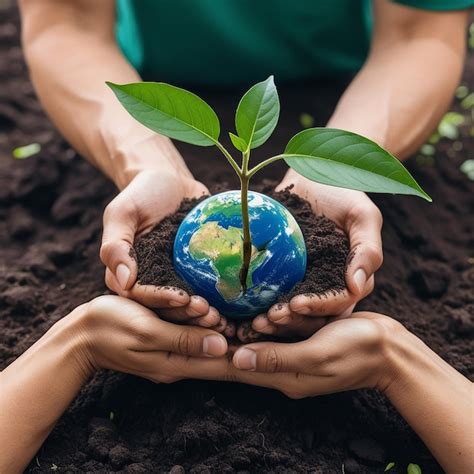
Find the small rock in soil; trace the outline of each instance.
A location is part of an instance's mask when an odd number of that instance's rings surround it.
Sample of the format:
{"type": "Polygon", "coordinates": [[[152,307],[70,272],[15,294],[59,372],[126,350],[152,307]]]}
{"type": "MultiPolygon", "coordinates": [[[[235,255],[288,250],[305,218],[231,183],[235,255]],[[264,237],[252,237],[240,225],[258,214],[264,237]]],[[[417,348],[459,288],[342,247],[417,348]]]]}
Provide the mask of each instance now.
{"type": "Polygon", "coordinates": [[[45,246],[44,250],[49,260],[53,263],[58,267],[62,267],[72,261],[74,257],[74,250],[73,246],[69,243],[61,242],[57,242],[53,243],[49,243],[45,246]]]}
{"type": "Polygon", "coordinates": [[[121,469],[130,459],[130,453],[129,449],[125,446],[121,445],[117,445],[110,449],[109,454],[109,459],[111,464],[114,469],[121,469]]]}
{"type": "Polygon", "coordinates": [[[344,468],[344,472],[347,474],[356,474],[362,471],[361,467],[357,461],[353,458],[348,458],[343,461],[344,468]]]}
{"type": "Polygon", "coordinates": [[[449,316],[449,328],[457,334],[470,337],[474,335],[474,304],[470,304],[464,307],[455,309],[447,308],[449,316]]]}
{"type": "Polygon", "coordinates": [[[88,439],[88,448],[90,453],[96,460],[103,461],[108,460],[110,450],[117,445],[117,438],[115,425],[108,420],[98,418],[94,418],[89,425],[91,432],[88,439]]]}
{"type": "Polygon", "coordinates": [[[135,463],[128,465],[124,471],[128,474],[148,474],[152,472],[152,466],[148,463],[135,463]]]}
{"type": "Polygon", "coordinates": [[[175,465],[170,469],[169,474],[185,474],[185,470],[183,466],[179,465],[175,465]]]}
{"type": "Polygon", "coordinates": [[[12,314],[23,314],[30,315],[35,313],[37,299],[32,289],[26,286],[15,286],[8,288],[0,294],[0,299],[10,310],[12,314]]]}
{"type": "Polygon", "coordinates": [[[362,438],[358,439],[355,439],[349,442],[349,450],[359,458],[365,461],[383,463],[386,457],[385,454],[385,450],[378,442],[371,438],[362,438]]]}
{"type": "Polygon", "coordinates": [[[432,298],[442,296],[448,288],[450,281],[450,269],[446,264],[435,261],[428,261],[426,262],[419,262],[416,269],[413,270],[410,279],[418,296],[432,298]]]}
{"type": "Polygon", "coordinates": [[[10,234],[14,239],[21,240],[31,236],[35,231],[35,223],[30,214],[21,206],[16,206],[12,209],[8,223],[8,230],[10,234]]]}

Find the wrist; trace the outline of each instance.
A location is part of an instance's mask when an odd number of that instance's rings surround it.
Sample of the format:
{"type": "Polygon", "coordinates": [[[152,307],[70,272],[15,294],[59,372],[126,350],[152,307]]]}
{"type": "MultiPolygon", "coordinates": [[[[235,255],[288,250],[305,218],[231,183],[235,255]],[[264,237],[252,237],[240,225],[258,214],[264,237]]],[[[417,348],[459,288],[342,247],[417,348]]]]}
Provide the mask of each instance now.
{"type": "Polygon", "coordinates": [[[88,304],[84,304],[74,310],[54,325],[46,334],[48,343],[52,351],[58,351],[64,358],[64,363],[70,367],[74,367],[77,373],[84,381],[91,377],[98,368],[94,362],[93,354],[92,339],[88,327],[85,323],[88,313],[88,304]]]}
{"type": "Polygon", "coordinates": [[[386,331],[386,336],[383,348],[383,367],[381,371],[381,375],[375,387],[390,398],[409,384],[409,380],[417,370],[423,370],[430,360],[429,354],[430,350],[421,340],[409,331],[401,324],[391,318],[387,318],[391,322],[390,326],[386,331]]]}
{"type": "Polygon", "coordinates": [[[191,178],[191,175],[182,157],[169,138],[154,134],[142,137],[139,141],[135,140],[130,140],[116,146],[111,154],[112,165],[114,170],[113,177],[114,182],[120,190],[124,189],[140,172],[151,170],[159,170],[164,173],[172,173],[183,174],[191,178]]]}

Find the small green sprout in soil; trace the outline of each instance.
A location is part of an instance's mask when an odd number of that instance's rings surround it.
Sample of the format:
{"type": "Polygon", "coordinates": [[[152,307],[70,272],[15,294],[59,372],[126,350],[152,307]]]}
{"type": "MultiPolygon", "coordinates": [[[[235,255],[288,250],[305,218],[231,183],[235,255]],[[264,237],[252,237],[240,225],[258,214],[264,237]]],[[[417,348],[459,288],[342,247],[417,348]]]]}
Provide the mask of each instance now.
{"type": "Polygon", "coordinates": [[[313,116],[307,113],[302,113],[299,118],[300,123],[303,129],[304,128],[305,129],[313,127],[315,121],[313,116]]]}
{"type": "Polygon", "coordinates": [[[410,463],[407,468],[407,474],[422,474],[422,471],[419,465],[411,463],[410,463]]]}
{"type": "Polygon", "coordinates": [[[468,159],[461,164],[460,169],[470,180],[474,181],[474,159],[468,159]]]}
{"type": "Polygon", "coordinates": [[[441,121],[438,126],[438,132],[441,137],[447,138],[453,140],[457,140],[459,137],[459,127],[464,124],[465,120],[464,116],[456,112],[447,112],[443,117],[441,121]]]}
{"type": "Polygon", "coordinates": [[[395,462],[392,462],[388,463],[384,470],[384,472],[386,472],[390,470],[395,466],[395,462]]]}
{"type": "Polygon", "coordinates": [[[28,145],[22,146],[15,148],[12,152],[13,157],[17,159],[25,159],[37,154],[41,151],[41,145],[37,143],[33,143],[28,145]]]}
{"type": "Polygon", "coordinates": [[[374,142],[362,136],[348,131],[331,128],[309,128],[298,133],[290,140],[282,153],[268,158],[250,168],[251,151],[265,143],[273,133],[279,119],[280,103],[272,75],[266,80],[256,84],[245,93],[238,105],[235,117],[236,133],[229,132],[230,141],[241,156],[237,161],[219,140],[220,132],[220,122],[214,110],[200,98],[191,92],[165,83],[145,82],[126,84],[107,83],[127,111],[138,121],[152,130],[168,137],[199,146],[216,146],[229,163],[239,178],[240,182],[243,242],[242,247],[243,262],[240,273],[240,283],[245,294],[252,246],[248,208],[248,191],[251,178],[270,164],[282,159],[298,173],[310,180],[328,185],[368,192],[415,195],[431,201],[431,199],[416,182],[400,161],[374,142]]]}

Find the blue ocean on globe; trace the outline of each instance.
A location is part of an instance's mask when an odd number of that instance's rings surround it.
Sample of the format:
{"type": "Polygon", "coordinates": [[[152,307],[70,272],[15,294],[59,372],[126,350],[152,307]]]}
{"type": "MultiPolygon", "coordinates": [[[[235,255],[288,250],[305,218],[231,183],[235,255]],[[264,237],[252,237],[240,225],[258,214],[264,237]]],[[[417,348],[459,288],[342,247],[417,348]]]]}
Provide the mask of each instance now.
{"type": "Polygon", "coordinates": [[[251,236],[252,240],[252,257],[247,280],[247,291],[243,293],[239,277],[242,261],[242,218],[240,200],[240,191],[229,191],[212,196],[198,204],[185,218],[178,229],[175,239],[173,252],[174,266],[177,273],[197,294],[203,297],[223,315],[235,319],[249,318],[265,312],[285,294],[291,291],[295,285],[303,279],[306,271],[307,254],[303,235],[299,226],[289,211],[281,204],[268,196],[255,192],[249,192],[248,198],[251,236]]]}

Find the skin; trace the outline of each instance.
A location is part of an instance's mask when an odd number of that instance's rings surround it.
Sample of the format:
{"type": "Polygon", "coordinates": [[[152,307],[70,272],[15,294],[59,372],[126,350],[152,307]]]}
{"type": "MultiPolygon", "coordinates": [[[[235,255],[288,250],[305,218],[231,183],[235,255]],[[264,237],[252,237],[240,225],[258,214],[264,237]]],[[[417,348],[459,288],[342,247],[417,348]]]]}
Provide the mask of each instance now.
{"type": "Polygon", "coordinates": [[[225,356],[228,350],[226,339],[215,331],[191,326],[179,326],[163,321],[148,309],[131,300],[115,296],[102,296],[78,308],[58,322],[37,342],[0,374],[0,472],[19,473],[24,470],[84,383],[99,369],[104,368],[141,376],[157,383],[169,383],[186,378],[234,381],[274,388],[293,398],[299,398],[361,388],[370,388],[380,390],[420,436],[448,473],[472,472],[474,465],[471,446],[474,441],[474,430],[468,415],[473,409],[472,384],[435,354],[420,340],[391,318],[376,313],[355,313],[346,318],[335,318],[309,339],[295,344],[258,343],[239,348],[231,359],[225,356]]]}
{"type": "MultiPolygon", "coordinates": [[[[78,151],[114,181],[121,192],[109,205],[104,215],[104,232],[101,257],[107,268],[106,282],[111,290],[154,308],[163,309],[163,315],[172,320],[208,326],[218,321],[219,329],[231,335],[236,329],[215,313],[202,298],[192,298],[175,291],[142,287],[136,283],[137,266],[128,253],[135,238],[150,229],[165,216],[175,211],[184,197],[200,197],[207,189],[193,178],[182,157],[169,139],[149,131],[129,116],[104,84],[106,80],[118,83],[136,82],[141,79],[119,50],[114,37],[115,1],[76,0],[70,3],[56,0],[21,0],[20,4],[23,22],[23,46],[35,88],[46,110],[61,132],[78,151]]],[[[373,139],[402,159],[419,147],[447,109],[460,78],[465,54],[465,31],[468,15],[467,11],[431,12],[394,4],[388,0],[374,0],[375,28],[371,50],[366,63],[342,97],[328,125],[361,133],[373,139]]],[[[244,341],[249,333],[310,335],[322,324],[317,317],[351,313],[356,303],[373,289],[373,275],[382,263],[381,230],[382,219],[376,207],[364,193],[337,189],[314,183],[289,170],[278,189],[294,184],[293,191],[309,201],[315,211],[333,218],[350,236],[352,258],[347,273],[347,291],[339,295],[326,295],[322,298],[299,295],[279,311],[273,308],[265,315],[258,316],[250,327],[242,327],[238,335],[244,341]]]]}

